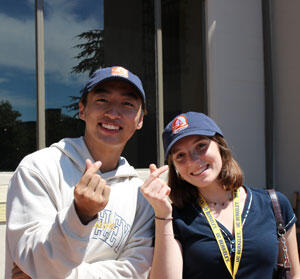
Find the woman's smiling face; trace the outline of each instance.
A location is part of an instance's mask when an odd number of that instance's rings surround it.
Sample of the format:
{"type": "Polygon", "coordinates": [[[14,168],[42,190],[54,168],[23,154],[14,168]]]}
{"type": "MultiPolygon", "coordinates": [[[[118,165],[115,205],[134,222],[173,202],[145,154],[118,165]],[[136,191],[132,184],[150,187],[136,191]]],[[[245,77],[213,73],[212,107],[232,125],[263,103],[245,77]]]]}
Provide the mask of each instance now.
{"type": "Polygon", "coordinates": [[[200,188],[206,187],[214,184],[218,184],[218,177],[220,172],[222,168],[222,160],[218,145],[215,141],[212,140],[207,137],[196,135],[192,135],[183,138],[176,143],[173,147],[171,151],[172,160],[174,165],[176,169],[183,179],[191,184],[200,188]]]}

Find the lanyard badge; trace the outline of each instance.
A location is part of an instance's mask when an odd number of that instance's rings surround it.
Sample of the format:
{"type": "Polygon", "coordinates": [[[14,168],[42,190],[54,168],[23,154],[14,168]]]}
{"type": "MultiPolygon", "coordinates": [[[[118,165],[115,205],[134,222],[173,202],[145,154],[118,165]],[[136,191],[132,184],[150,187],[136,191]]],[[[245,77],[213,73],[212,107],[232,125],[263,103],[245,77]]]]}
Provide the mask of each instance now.
{"type": "Polygon", "coordinates": [[[207,219],[216,239],[221,253],[225,264],[233,279],[235,279],[236,274],[239,266],[242,254],[243,244],[243,237],[242,226],[241,213],[239,193],[238,190],[233,190],[233,206],[234,220],[235,242],[235,251],[234,266],[232,270],[232,267],[230,254],[229,252],[223,236],[219,227],[204,198],[200,195],[200,205],[207,219]]]}

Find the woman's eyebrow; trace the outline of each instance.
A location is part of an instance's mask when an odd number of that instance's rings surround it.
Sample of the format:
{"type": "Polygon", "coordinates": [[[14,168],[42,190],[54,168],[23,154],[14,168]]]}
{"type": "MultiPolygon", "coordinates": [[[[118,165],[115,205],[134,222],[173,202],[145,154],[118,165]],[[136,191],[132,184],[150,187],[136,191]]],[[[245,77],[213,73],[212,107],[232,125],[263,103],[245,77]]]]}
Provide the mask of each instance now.
{"type": "Polygon", "coordinates": [[[195,143],[199,142],[203,140],[207,140],[209,139],[205,136],[200,135],[194,140],[194,144],[195,143]]]}
{"type": "MultiPolygon", "coordinates": [[[[195,144],[204,140],[209,140],[209,139],[208,137],[199,135],[193,142],[193,144],[195,144]]],[[[181,148],[178,148],[177,146],[177,149],[175,145],[172,149],[172,154],[174,154],[180,151],[181,148]]]]}
{"type": "Polygon", "coordinates": [[[174,147],[173,149],[172,147],[172,154],[178,153],[179,150],[180,152],[180,148],[178,148],[174,147]]]}

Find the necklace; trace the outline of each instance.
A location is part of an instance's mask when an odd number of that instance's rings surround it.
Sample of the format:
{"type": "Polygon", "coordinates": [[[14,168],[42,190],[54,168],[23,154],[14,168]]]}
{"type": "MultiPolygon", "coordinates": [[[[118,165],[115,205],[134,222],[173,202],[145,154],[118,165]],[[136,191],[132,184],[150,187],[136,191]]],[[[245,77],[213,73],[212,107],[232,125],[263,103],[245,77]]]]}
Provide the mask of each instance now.
{"type": "Polygon", "coordinates": [[[219,207],[223,207],[229,202],[233,200],[232,191],[226,191],[226,199],[223,201],[211,201],[207,199],[203,196],[206,200],[208,205],[218,206],[219,207]]]}

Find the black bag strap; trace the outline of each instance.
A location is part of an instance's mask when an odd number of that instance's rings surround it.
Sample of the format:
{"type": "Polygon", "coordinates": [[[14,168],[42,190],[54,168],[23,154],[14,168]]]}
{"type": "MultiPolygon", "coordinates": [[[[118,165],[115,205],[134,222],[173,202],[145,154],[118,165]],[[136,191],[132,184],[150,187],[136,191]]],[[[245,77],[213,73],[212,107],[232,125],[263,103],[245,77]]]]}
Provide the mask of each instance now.
{"type": "Polygon", "coordinates": [[[284,260],[283,264],[279,264],[279,266],[281,266],[285,268],[285,269],[289,271],[290,269],[289,259],[288,257],[286,243],[285,234],[286,232],[284,224],[280,206],[276,192],[274,189],[267,189],[268,192],[272,201],[272,204],[275,217],[277,226],[277,233],[280,240],[282,244],[282,248],[283,252],[284,260]]]}
{"type": "Polygon", "coordinates": [[[285,229],[283,220],[280,206],[277,195],[274,189],[267,189],[268,192],[272,201],[273,209],[276,221],[277,227],[278,236],[281,237],[286,231],[285,229]]]}

